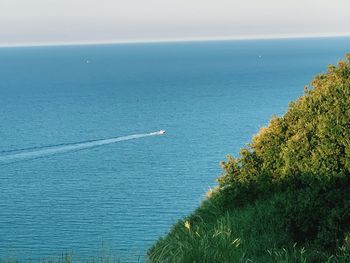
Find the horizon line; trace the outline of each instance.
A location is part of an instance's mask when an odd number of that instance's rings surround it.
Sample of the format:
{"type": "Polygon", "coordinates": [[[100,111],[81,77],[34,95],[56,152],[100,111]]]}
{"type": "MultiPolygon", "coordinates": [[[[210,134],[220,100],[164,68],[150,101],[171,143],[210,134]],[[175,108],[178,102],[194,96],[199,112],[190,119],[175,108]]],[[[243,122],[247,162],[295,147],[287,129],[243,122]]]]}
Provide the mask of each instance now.
{"type": "Polygon", "coordinates": [[[42,47],[77,46],[100,45],[111,45],[134,44],[144,44],[171,43],[194,42],[203,42],[226,41],[233,41],[256,40],[272,40],[295,39],[302,39],[325,38],[350,37],[350,33],[342,33],[338,34],[319,34],[297,35],[276,35],[254,36],[223,37],[218,37],[208,38],[204,37],[192,38],[170,38],[150,39],[128,40],[93,41],[69,42],[52,42],[40,43],[30,42],[26,43],[4,44],[0,44],[0,48],[9,48],[32,47],[42,47]]]}

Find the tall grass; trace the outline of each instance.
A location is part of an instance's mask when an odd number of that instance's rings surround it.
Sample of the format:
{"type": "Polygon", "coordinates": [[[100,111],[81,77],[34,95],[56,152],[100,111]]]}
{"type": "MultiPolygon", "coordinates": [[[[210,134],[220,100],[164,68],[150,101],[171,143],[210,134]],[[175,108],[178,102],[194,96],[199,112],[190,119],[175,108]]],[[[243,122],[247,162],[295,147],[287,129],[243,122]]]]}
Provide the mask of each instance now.
{"type": "Polygon", "coordinates": [[[150,262],[157,263],[163,262],[186,263],[192,263],[196,262],[200,263],[251,262],[261,263],[266,262],[283,262],[287,263],[308,262],[328,262],[341,263],[350,262],[350,255],[349,250],[345,247],[339,247],[334,254],[320,250],[316,247],[311,245],[300,246],[292,240],[280,222],[281,218],[277,214],[276,202],[283,196],[275,196],[269,199],[257,201],[253,204],[243,208],[231,209],[224,211],[219,207],[215,207],[215,203],[210,200],[206,200],[201,207],[190,216],[174,225],[169,234],[164,238],[159,239],[157,243],[150,249],[148,254],[150,262]]]}

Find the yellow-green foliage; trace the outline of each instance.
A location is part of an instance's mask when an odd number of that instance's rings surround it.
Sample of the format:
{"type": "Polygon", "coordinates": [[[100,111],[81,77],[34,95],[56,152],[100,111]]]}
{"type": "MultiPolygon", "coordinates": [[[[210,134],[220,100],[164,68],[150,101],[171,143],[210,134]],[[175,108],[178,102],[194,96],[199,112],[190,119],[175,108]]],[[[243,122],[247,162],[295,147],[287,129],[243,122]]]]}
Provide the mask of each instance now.
{"type": "Polygon", "coordinates": [[[263,175],[274,183],[283,180],[288,177],[312,177],[326,183],[336,177],[344,177],[349,175],[350,171],[350,66],[349,62],[350,54],[348,60],[339,62],[338,67],[329,66],[327,73],[318,75],[312,82],[310,87],[305,87],[305,95],[290,104],[289,109],[283,117],[273,117],[267,127],[262,128],[247,148],[241,150],[240,157],[236,159],[229,157],[227,161],[222,164],[225,173],[219,180],[221,187],[232,186],[237,183],[239,184],[254,183],[263,175]]]}
{"type": "Polygon", "coordinates": [[[345,61],[340,61],[337,66],[329,66],[326,73],[318,75],[305,90],[305,94],[290,105],[284,116],[272,118],[267,127],[262,128],[247,147],[240,150],[240,156],[236,158],[228,156],[226,161],[222,162],[223,174],[218,180],[220,186],[210,193],[209,197],[189,219],[192,224],[186,233],[182,222],[176,224],[167,237],[159,240],[148,253],[153,262],[182,262],[174,259],[179,258],[186,262],[350,262],[349,244],[350,220],[350,53],[345,61]],[[227,224],[220,229],[233,229],[227,239],[216,240],[212,237],[221,221],[227,224]],[[222,250],[238,238],[241,244],[228,252],[222,250]],[[197,229],[199,236],[188,232],[197,229]],[[209,248],[218,244],[221,250],[209,248]]]}
{"type": "Polygon", "coordinates": [[[342,232],[350,227],[350,203],[345,198],[349,198],[350,176],[350,54],[345,61],[339,62],[337,67],[329,66],[326,73],[318,75],[311,83],[311,87],[306,87],[304,96],[289,104],[289,109],[283,117],[273,117],[268,126],[261,129],[248,146],[240,151],[240,157],[235,159],[229,156],[227,161],[222,163],[224,173],[218,180],[220,184],[220,190],[216,193],[223,205],[229,207],[246,204],[260,198],[265,198],[281,191],[288,193],[280,206],[280,212],[287,217],[284,223],[291,236],[297,241],[315,239],[320,245],[335,246],[341,239],[342,232]]]}

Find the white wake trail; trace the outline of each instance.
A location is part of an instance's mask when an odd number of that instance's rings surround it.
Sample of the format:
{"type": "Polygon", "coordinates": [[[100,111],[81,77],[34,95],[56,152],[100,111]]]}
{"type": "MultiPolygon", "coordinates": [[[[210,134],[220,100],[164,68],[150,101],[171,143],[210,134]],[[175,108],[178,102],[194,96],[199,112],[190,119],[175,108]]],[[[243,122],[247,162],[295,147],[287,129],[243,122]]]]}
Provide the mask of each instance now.
{"type": "Polygon", "coordinates": [[[34,159],[46,156],[51,155],[73,151],[76,151],[90,148],[105,145],[112,144],[118,142],[136,139],[152,136],[156,136],[164,134],[161,131],[143,134],[137,134],[119,137],[98,140],[86,142],[74,143],[61,146],[42,147],[35,150],[21,150],[20,152],[13,154],[9,154],[0,156],[0,164],[6,164],[18,162],[18,161],[34,159]]]}

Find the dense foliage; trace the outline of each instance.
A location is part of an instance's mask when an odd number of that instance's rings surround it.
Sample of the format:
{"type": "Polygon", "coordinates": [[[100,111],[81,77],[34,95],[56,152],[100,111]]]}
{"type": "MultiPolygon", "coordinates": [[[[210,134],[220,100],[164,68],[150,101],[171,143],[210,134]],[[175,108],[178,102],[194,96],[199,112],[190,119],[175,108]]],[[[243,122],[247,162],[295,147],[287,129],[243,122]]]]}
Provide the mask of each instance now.
{"type": "Polygon", "coordinates": [[[336,245],[341,236],[350,226],[350,191],[348,191],[350,183],[350,54],[347,62],[339,62],[338,67],[329,66],[327,73],[319,75],[312,81],[312,88],[306,87],[304,96],[289,105],[289,109],[283,117],[276,117],[272,119],[267,127],[262,129],[253,139],[249,147],[241,150],[239,158],[228,157],[228,161],[222,163],[224,173],[222,177],[218,179],[220,186],[226,193],[220,196],[228,199],[223,201],[223,205],[231,205],[246,204],[248,200],[255,200],[282,191],[287,192],[285,199],[280,202],[280,212],[285,214],[286,219],[284,223],[291,235],[297,241],[317,239],[321,245],[336,245]]]}
{"type": "Polygon", "coordinates": [[[350,230],[350,55],[346,55],[348,60],[339,62],[337,67],[329,65],[327,73],[318,75],[305,90],[305,94],[296,101],[291,103],[284,117],[273,117],[267,127],[262,128],[247,147],[241,150],[238,159],[228,156],[226,161],[222,162],[223,174],[218,180],[219,186],[194,214],[187,219],[187,229],[180,221],[165,239],[161,239],[149,252],[150,259],[156,262],[235,262],[261,259],[256,262],[305,262],[309,261],[350,262],[348,251],[350,247],[350,238],[347,234],[350,230]],[[214,233],[227,233],[222,236],[214,233]]]}

